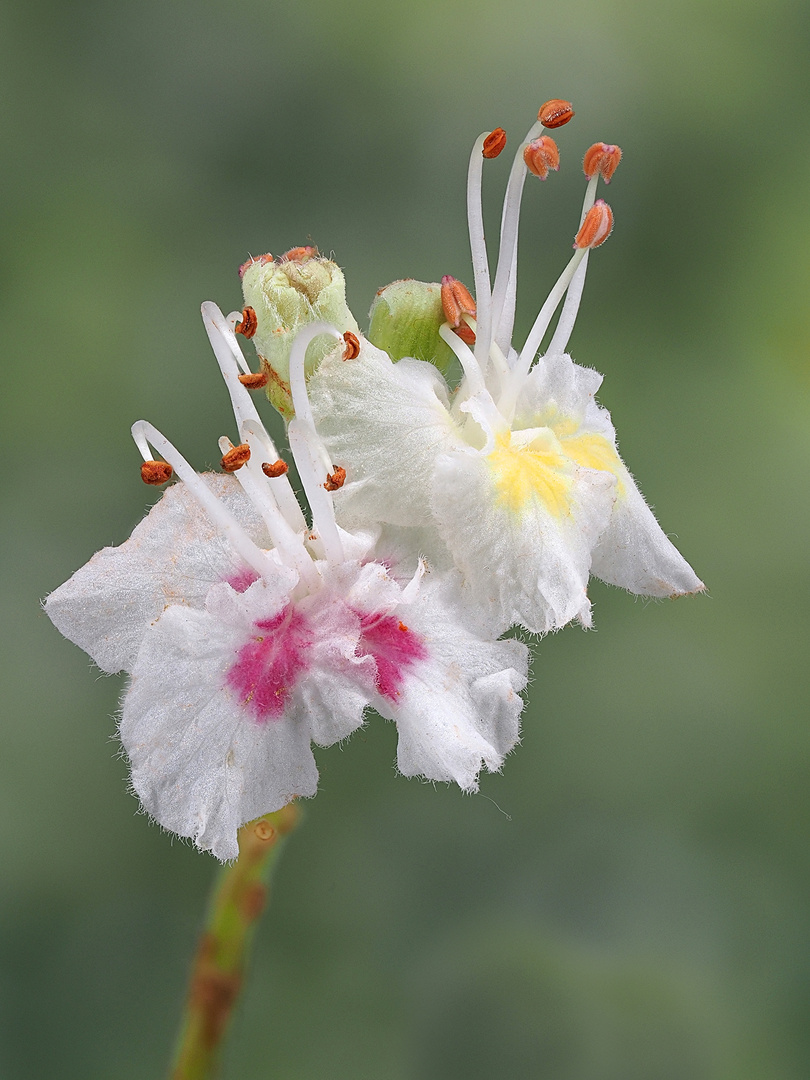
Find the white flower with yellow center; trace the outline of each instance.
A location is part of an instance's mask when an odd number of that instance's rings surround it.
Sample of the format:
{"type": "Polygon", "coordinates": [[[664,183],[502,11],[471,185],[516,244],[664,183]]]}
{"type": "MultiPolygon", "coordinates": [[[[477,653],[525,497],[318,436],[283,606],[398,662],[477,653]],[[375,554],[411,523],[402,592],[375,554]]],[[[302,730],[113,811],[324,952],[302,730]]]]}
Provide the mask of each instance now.
{"type": "Polygon", "coordinates": [[[379,521],[400,525],[436,525],[474,601],[500,628],[517,623],[536,633],[556,629],[575,619],[590,626],[591,616],[587,590],[590,573],[638,594],[661,597],[700,591],[703,585],[660,528],[618,454],[610,415],[594,401],[602,376],[577,364],[565,353],[581,297],[589,251],[607,240],[614,218],[608,205],[595,199],[598,176],[609,181],[622,154],[616,146],[599,143],[589,149],[583,161],[588,183],[573,257],[551,291],[519,352],[511,344],[515,303],[519,208],[527,170],[543,179],[560,162],[557,146],[543,129],[560,126],[574,115],[568,102],[547,102],[516,154],[507,186],[494,283],[490,279],[481,205],[482,162],[501,151],[506,137],[501,129],[480,135],[472,151],[468,181],[468,214],[477,305],[460,282],[445,277],[441,287],[447,321],[438,332],[458,358],[465,376],[453,394],[433,364],[405,357],[395,362],[363,338],[358,355],[345,361],[339,353],[328,354],[309,383],[313,413],[328,447],[346,469],[346,483],[335,499],[338,516],[349,528],[379,521]],[[562,313],[545,354],[536,359],[554,314],[565,296],[562,313]]]}

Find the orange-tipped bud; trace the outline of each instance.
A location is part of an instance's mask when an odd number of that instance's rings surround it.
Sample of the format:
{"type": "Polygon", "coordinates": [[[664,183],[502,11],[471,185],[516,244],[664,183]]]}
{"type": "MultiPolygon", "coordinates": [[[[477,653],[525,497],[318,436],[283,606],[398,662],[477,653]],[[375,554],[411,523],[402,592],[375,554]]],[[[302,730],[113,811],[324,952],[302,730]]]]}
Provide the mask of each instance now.
{"type": "Polygon", "coordinates": [[[312,258],[318,257],[319,252],[316,246],[300,246],[291,249],[286,252],[279,258],[279,262],[304,262],[312,258]]]}
{"type": "Polygon", "coordinates": [[[352,331],[346,331],[343,335],[345,346],[343,353],[343,360],[351,360],[356,359],[360,351],[360,343],[358,338],[352,331]]]}
{"type": "Polygon", "coordinates": [[[613,229],[613,214],[609,205],[602,200],[597,200],[588,212],[575,238],[574,247],[581,249],[598,247],[607,239],[613,229]]]}
{"type": "Polygon", "coordinates": [[[599,172],[606,183],[609,183],[622,157],[622,150],[617,146],[612,144],[596,143],[586,151],[583,161],[583,169],[586,176],[589,180],[599,172]]]}
{"type": "Polygon", "coordinates": [[[173,469],[171,465],[163,461],[152,460],[143,463],[141,467],[141,477],[144,483],[155,486],[162,485],[171,479],[173,475],[173,469]]]}
{"type": "Polygon", "coordinates": [[[270,252],[263,255],[255,257],[251,257],[239,267],[239,274],[240,280],[243,278],[246,271],[250,267],[255,263],[262,265],[274,262],[274,257],[270,252]]]}
{"type": "Polygon", "coordinates": [[[242,319],[234,326],[234,332],[242,335],[249,339],[253,337],[256,331],[258,325],[256,312],[254,308],[250,306],[246,306],[242,312],[242,319]]]}
{"type": "Polygon", "coordinates": [[[462,325],[470,329],[462,320],[464,315],[475,317],[476,313],[475,301],[469,291],[463,283],[449,275],[444,275],[441,284],[441,297],[444,313],[448,322],[452,328],[458,330],[462,325]]]}
{"type": "Polygon", "coordinates": [[[538,119],[545,128],[552,129],[563,126],[571,120],[575,114],[571,103],[561,99],[552,99],[543,104],[538,113],[538,119]]]}
{"type": "Polygon", "coordinates": [[[560,158],[558,148],[552,137],[544,135],[530,143],[524,148],[523,157],[528,170],[542,180],[546,179],[550,170],[558,171],[560,158]]]}
{"type": "Polygon", "coordinates": [[[286,474],[289,467],[283,460],[279,459],[275,463],[264,462],[261,467],[264,474],[270,478],[276,478],[286,474]]]}
{"type": "Polygon", "coordinates": [[[499,127],[493,130],[484,140],[482,151],[483,157],[487,159],[492,159],[498,157],[506,145],[507,137],[505,130],[499,127]]]}
{"type": "Polygon", "coordinates": [[[243,466],[249,459],[251,455],[249,444],[243,443],[230,449],[221,459],[221,467],[226,472],[234,472],[243,466]]]}
{"type": "Polygon", "coordinates": [[[344,484],[346,477],[346,471],[344,467],[336,466],[333,474],[327,474],[327,479],[323,486],[326,490],[331,492],[340,489],[344,484]]]}

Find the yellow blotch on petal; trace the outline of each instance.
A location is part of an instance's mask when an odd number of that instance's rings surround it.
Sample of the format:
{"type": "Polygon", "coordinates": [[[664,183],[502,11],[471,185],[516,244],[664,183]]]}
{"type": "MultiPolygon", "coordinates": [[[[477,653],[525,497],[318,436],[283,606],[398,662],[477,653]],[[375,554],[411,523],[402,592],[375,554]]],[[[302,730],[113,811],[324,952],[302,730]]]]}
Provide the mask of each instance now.
{"type": "Polygon", "coordinates": [[[620,495],[624,492],[621,474],[623,468],[622,463],[615,449],[609,440],[596,433],[586,433],[581,435],[572,437],[561,436],[561,445],[566,455],[581,466],[602,471],[610,472],[617,477],[616,495],[620,495]]]}
{"type": "Polygon", "coordinates": [[[507,431],[497,437],[495,450],[490,453],[487,459],[496,487],[498,503],[515,513],[521,513],[536,500],[542,502],[548,511],[557,517],[566,516],[570,511],[570,498],[571,478],[566,457],[550,449],[533,449],[524,445],[512,445],[511,432],[507,431]]]}

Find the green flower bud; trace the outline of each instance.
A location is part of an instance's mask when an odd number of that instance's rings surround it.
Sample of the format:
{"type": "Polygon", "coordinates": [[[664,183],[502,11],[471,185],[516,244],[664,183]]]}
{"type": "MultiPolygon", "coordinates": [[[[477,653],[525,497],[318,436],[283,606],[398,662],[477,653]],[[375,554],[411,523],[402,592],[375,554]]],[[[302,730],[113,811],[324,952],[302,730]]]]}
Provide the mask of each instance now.
{"type": "Polygon", "coordinates": [[[393,282],[378,292],[370,310],[370,325],[368,339],[372,344],[386,352],[394,362],[406,356],[430,362],[445,374],[455,358],[452,350],[439,336],[439,327],[448,320],[442,302],[441,284],[405,279],[393,282]]]}
{"type": "MultiPolygon", "coordinates": [[[[245,305],[255,310],[256,326],[253,339],[263,372],[268,376],[267,395],[272,405],[288,420],[294,415],[289,382],[289,357],[295,335],[306,325],[319,321],[331,323],[342,333],[347,331],[358,332],[358,326],[346,303],[344,275],[333,261],[318,255],[316,248],[307,247],[292,249],[276,261],[269,254],[250,260],[240,268],[245,305]]],[[[315,340],[307,352],[307,376],[317,367],[324,355],[336,347],[333,340],[323,337],[315,340]]]]}

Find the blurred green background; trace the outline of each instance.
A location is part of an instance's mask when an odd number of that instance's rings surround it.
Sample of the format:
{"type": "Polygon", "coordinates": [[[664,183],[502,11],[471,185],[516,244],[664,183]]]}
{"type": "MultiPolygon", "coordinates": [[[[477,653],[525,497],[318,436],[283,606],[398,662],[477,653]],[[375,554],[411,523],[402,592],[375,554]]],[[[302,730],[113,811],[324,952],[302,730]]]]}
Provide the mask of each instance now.
{"type": "MultiPolygon", "coordinates": [[[[284,856],[227,1056],[225,1077],[349,1080],[801,1080],[810,1074],[810,728],[807,723],[810,500],[810,319],[805,172],[810,124],[810,8],[794,0],[607,0],[404,3],[128,0],[119,3],[6,0],[0,9],[3,169],[0,181],[3,357],[2,757],[0,761],[0,1076],[138,1080],[162,1076],[213,864],[138,815],[112,734],[121,680],[100,677],[39,611],[37,602],[104,544],[122,542],[149,503],[127,428],[141,416],[161,427],[199,468],[217,461],[216,440],[232,423],[198,313],[202,299],[238,306],[237,266],[248,256],[313,241],[345,267],[351,304],[362,321],[375,289],[397,277],[470,279],[463,190],[469,146],[481,130],[503,124],[516,144],[546,97],[571,98],[578,116],[558,137],[564,166],[543,185],[526,185],[518,325],[523,333],[568,255],[582,194],[581,153],[596,138],[620,143],[626,157],[608,192],[617,219],[613,238],[594,256],[572,354],[607,375],[600,399],[613,411],[623,453],[664,525],[710,587],[709,596],[653,605],[595,584],[596,634],[571,628],[539,644],[522,745],[475,798],[394,775],[395,729],[376,718],[345,747],[320,752],[321,789],[284,856]]],[[[508,165],[487,168],[491,234],[508,165]]]]}

